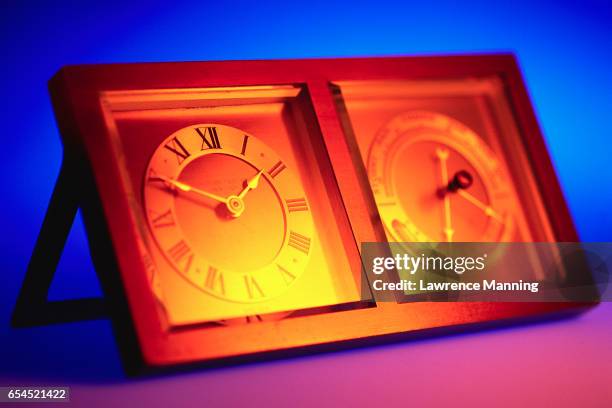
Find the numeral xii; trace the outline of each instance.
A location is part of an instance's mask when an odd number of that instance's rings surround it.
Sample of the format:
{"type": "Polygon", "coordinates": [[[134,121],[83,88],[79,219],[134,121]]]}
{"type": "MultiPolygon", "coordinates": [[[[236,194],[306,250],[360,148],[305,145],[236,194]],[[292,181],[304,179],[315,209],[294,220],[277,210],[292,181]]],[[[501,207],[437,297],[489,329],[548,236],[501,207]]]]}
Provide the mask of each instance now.
{"type": "Polygon", "coordinates": [[[219,138],[216,127],[206,127],[202,128],[194,128],[202,140],[201,150],[205,150],[206,148],[211,149],[220,149],[221,147],[219,138]]]}

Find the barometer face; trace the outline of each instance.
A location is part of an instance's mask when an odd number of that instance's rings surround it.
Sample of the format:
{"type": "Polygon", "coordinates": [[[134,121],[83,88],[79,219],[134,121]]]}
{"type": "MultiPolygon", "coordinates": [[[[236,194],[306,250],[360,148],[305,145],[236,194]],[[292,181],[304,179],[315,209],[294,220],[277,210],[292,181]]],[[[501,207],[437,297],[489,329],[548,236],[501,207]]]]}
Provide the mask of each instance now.
{"type": "Polygon", "coordinates": [[[508,240],[512,236],[514,225],[509,179],[495,154],[477,134],[462,123],[443,114],[424,111],[410,111],[394,117],[380,128],[371,146],[367,160],[368,174],[379,212],[387,232],[393,240],[401,242],[419,241],[424,242],[492,242],[508,240]]]}

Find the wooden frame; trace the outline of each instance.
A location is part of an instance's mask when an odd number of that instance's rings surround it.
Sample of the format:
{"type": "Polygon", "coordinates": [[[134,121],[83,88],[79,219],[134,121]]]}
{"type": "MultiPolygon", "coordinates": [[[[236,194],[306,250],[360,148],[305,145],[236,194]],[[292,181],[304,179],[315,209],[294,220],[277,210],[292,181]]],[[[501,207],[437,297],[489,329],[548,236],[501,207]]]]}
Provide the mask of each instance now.
{"type": "MultiPolygon", "coordinates": [[[[375,223],[377,210],[369,195],[363,193],[364,181],[355,169],[354,158],[338,115],[330,86],[333,81],[403,79],[427,79],[498,76],[505,82],[508,99],[514,112],[541,194],[551,204],[547,207],[557,241],[579,241],[565,202],[516,61],[511,54],[462,56],[208,62],[121,64],[64,67],[54,76],[49,86],[65,150],[65,160],[77,174],[75,184],[84,196],[80,205],[85,207],[86,225],[97,271],[104,282],[103,287],[129,368],[139,366],[158,367],[221,359],[230,359],[301,350],[386,337],[432,329],[538,315],[557,311],[578,311],[587,305],[567,303],[407,303],[401,304],[381,303],[374,307],[315,314],[272,322],[208,329],[195,326],[179,330],[165,331],[155,311],[156,305],[133,234],[134,226],[125,192],[119,187],[121,179],[109,138],[100,101],[100,94],[108,91],[296,84],[306,86],[321,131],[355,242],[385,241],[375,223]]],[[[24,287],[20,299],[21,311],[33,308],[25,300],[32,291],[24,287]]],[[[31,265],[27,276],[35,275],[40,265],[31,265]]],[[[27,314],[16,311],[15,322],[22,321],[27,314]]]]}

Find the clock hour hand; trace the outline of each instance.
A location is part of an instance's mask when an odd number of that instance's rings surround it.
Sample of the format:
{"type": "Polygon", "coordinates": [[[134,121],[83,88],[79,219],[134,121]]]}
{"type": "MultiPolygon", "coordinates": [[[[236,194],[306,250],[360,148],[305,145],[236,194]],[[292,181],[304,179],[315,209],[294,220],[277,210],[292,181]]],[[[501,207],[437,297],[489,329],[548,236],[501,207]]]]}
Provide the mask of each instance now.
{"type": "Polygon", "coordinates": [[[156,177],[172,187],[185,192],[190,192],[212,199],[227,205],[228,203],[228,199],[202,190],[179,181],[162,175],[156,175],[156,177]]]}
{"type": "Polygon", "coordinates": [[[244,180],[246,181],[245,186],[241,192],[236,196],[240,199],[243,199],[249,191],[254,189],[258,187],[259,181],[261,176],[264,170],[260,170],[257,174],[250,179],[248,180],[244,180]]]}

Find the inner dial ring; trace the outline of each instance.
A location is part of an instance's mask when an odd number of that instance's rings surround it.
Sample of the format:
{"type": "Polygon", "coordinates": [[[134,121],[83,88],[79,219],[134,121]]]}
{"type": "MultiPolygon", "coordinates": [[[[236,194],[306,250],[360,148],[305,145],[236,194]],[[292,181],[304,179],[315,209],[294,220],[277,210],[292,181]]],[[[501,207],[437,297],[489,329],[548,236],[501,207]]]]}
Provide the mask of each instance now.
{"type": "Polygon", "coordinates": [[[395,116],[380,129],[372,143],[368,159],[368,174],[379,212],[385,228],[393,240],[400,242],[412,242],[481,241],[495,242],[509,240],[514,230],[514,222],[511,213],[510,189],[507,175],[495,154],[477,134],[461,123],[445,115],[424,111],[412,111],[395,116]],[[470,175],[470,187],[455,189],[448,186],[455,175],[470,175]]]}
{"type": "Polygon", "coordinates": [[[274,151],[254,136],[232,127],[218,124],[196,124],[178,130],[163,141],[157,148],[150,159],[144,182],[143,195],[149,228],[157,244],[172,267],[189,282],[207,293],[226,300],[247,303],[264,301],[281,294],[300,276],[307,266],[314,229],[307,198],[298,177],[287,167],[274,151]]]}

